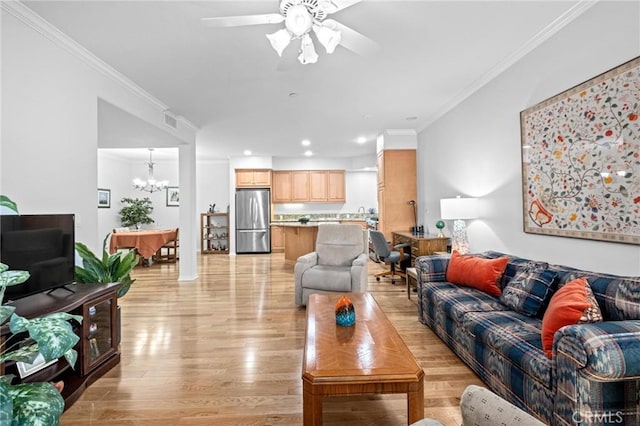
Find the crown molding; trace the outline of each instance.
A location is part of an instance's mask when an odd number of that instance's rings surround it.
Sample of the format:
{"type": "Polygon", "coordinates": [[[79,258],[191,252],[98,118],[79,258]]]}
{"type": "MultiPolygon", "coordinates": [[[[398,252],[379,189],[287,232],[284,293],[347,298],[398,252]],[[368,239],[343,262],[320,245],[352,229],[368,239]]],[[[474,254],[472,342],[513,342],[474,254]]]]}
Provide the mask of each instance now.
{"type": "MultiPolygon", "coordinates": [[[[143,99],[157,109],[163,112],[170,109],[170,107],[136,84],[131,80],[108,64],[64,33],[18,0],[11,0],[9,1],[1,1],[0,6],[2,11],[10,14],[52,42],[59,47],[83,61],[94,69],[122,86],[126,89],[143,99]]],[[[182,124],[194,131],[198,130],[197,126],[182,116],[176,116],[177,120],[182,124]]]]}
{"type": "Polygon", "coordinates": [[[448,102],[444,104],[440,111],[429,118],[420,131],[425,129],[465,100],[466,99],[520,60],[526,55],[567,25],[601,0],[581,0],[567,10],[512,53],[499,62],[483,75],[462,90],[448,102]]]}

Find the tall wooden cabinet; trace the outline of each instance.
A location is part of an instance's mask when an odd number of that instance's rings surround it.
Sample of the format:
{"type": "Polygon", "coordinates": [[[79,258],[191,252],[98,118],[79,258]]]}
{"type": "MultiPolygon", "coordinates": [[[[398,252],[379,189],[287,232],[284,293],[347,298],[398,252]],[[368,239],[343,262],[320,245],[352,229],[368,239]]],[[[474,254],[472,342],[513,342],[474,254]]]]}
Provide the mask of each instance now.
{"type": "Polygon", "coordinates": [[[377,158],[378,172],[377,176],[378,184],[378,229],[383,232],[388,241],[392,239],[392,231],[409,232],[411,227],[415,226],[415,222],[413,206],[409,204],[409,200],[417,200],[417,180],[416,149],[400,149],[398,150],[386,150],[379,152],[377,158]]]}

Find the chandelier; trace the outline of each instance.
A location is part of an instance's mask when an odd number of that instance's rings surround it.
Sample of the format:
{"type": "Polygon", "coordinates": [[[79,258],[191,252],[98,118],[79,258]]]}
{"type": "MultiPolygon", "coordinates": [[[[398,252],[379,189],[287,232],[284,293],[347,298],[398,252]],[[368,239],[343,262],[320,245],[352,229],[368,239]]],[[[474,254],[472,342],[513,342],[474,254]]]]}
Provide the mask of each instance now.
{"type": "Polygon", "coordinates": [[[136,178],[132,181],[135,188],[152,193],[166,189],[168,186],[168,181],[166,180],[159,181],[155,179],[154,174],[154,164],[152,160],[152,153],[154,149],[149,148],[149,162],[147,163],[148,167],[148,176],[146,181],[136,178]]]}
{"type": "Polygon", "coordinates": [[[323,22],[327,14],[332,12],[331,7],[336,5],[329,1],[315,0],[283,0],[280,5],[280,10],[285,22],[285,27],[271,34],[266,35],[275,51],[281,56],[283,51],[293,39],[301,39],[300,53],[298,59],[301,64],[316,63],[318,58],[310,33],[312,29],[318,40],[330,55],[341,41],[341,32],[335,29],[335,22],[330,20],[323,22]]]}

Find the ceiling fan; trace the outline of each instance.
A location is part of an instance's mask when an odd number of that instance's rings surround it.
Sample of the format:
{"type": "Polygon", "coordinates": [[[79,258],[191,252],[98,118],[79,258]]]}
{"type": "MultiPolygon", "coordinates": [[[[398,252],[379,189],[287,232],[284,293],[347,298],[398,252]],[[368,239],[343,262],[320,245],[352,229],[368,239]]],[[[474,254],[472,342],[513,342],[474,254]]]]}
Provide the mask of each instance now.
{"type": "Polygon", "coordinates": [[[318,57],[311,36],[312,30],[318,41],[325,49],[328,54],[333,53],[338,44],[361,55],[367,55],[372,53],[379,47],[375,42],[356,31],[332,19],[326,19],[328,14],[334,14],[363,0],[282,0],[280,4],[280,13],[223,17],[201,18],[203,24],[210,27],[228,27],[267,24],[275,24],[284,22],[285,27],[271,34],[266,35],[275,51],[281,56],[284,50],[292,40],[300,40],[300,46],[298,59],[301,64],[317,63],[318,57]]]}

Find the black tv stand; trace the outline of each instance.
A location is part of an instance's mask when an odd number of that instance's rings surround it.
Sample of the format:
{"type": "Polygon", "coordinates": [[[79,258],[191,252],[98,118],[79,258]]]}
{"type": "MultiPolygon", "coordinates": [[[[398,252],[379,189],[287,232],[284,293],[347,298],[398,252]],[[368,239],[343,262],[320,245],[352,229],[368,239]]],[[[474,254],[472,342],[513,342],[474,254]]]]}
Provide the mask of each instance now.
{"type": "MultiPolygon", "coordinates": [[[[13,374],[17,377],[13,383],[40,382],[49,381],[53,382],[64,381],[64,387],[62,395],[65,400],[65,409],[69,408],[89,385],[110,370],[120,362],[120,353],[118,347],[119,325],[117,313],[117,296],[118,283],[107,284],[69,284],[66,292],[43,292],[15,300],[12,304],[16,308],[15,313],[26,318],[30,319],[58,312],[66,312],[83,317],[82,324],[71,321],[72,329],[81,338],[74,348],[79,354],[73,370],[63,357],[55,363],[20,379],[14,362],[0,363],[0,375],[13,374]]],[[[11,335],[9,327],[3,326],[0,330],[0,344],[11,335]]]]}

